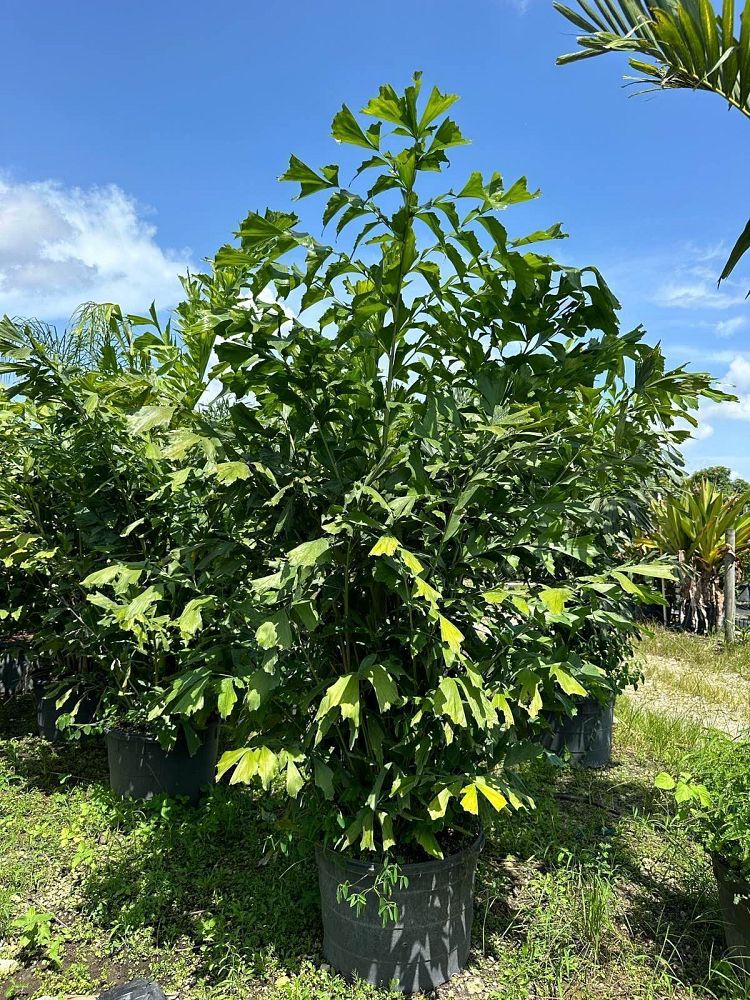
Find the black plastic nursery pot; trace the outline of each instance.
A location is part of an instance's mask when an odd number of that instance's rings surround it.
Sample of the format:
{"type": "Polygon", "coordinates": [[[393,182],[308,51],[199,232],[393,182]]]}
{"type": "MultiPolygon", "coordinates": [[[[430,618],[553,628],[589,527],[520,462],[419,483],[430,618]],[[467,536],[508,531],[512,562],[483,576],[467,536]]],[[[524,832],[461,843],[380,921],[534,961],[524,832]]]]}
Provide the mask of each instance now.
{"type": "Polygon", "coordinates": [[[713,867],[717,882],[720,906],[728,949],[728,958],[750,976],[750,882],[735,874],[719,856],[713,854],[712,859],[713,867]]]}
{"type": "Polygon", "coordinates": [[[219,722],[210,725],[200,734],[202,743],[191,757],[184,735],[180,734],[174,747],[166,752],[156,738],[142,733],[112,729],[106,733],[111,787],[119,796],[142,800],[163,794],[173,797],[186,797],[193,805],[197,804],[204,789],[214,785],[217,765],[219,722]]]}
{"type": "Polygon", "coordinates": [[[29,664],[24,643],[11,638],[0,640],[0,699],[8,698],[14,695],[24,693],[29,690],[30,685],[29,664]]]}
{"type": "Polygon", "coordinates": [[[351,860],[340,854],[318,848],[316,852],[318,867],[324,935],[323,950],[328,961],[347,978],[358,977],[373,985],[384,987],[395,981],[399,990],[406,993],[432,989],[445,982],[463,968],[469,955],[473,917],[473,890],[477,860],[485,842],[481,835],[472,845],[446,859],[402,865],[400,870],[408,879],[408,887],[394,890],[392,897],[398,908],[398,920],[383,927],[375,893],[367,892],[365,909],[358,915],[347,899],[337,900],[338,885],[348,881],[355,892],[365,891],[371,888],[380,869],[379,865],[351,860]]]}
{"type": "Polygon", "coordinates": [[[61,738],[62,734],[57,725],[58,721],[62,715],[72,712],[76,705],[80,702],[75,719],[76,724],[86,725],[94,721],[98,699],[94,693],[86,694],[82,697],[73,691],[59,707],[57,703],[59,696],[53,693],[47,694],[42,690],[36,690],[36,703],[37,725],[39,736],[49,742],[55,742],[61,738]]]}
{"type": "Polygon", "coordinates": [[[614,700],[604,705],[593,696],[580,701],[576,716],[555,717],[549,720],[554,730],[543,738],[545,748],[559,755],[563,755],[567,750],[571,762],[586,767],[603,767],[610,763],[612,746],[614,713],[614,700]]]}

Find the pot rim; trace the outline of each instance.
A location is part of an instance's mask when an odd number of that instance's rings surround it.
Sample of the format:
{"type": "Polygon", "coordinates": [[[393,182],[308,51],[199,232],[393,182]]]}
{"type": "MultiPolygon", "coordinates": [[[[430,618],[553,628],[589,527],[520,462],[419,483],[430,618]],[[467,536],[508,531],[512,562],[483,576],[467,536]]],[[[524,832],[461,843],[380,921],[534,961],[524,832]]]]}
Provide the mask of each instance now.
{"type": "MultiPolygon", "coordinates": [[[[404,873],[413,875],[426,874],[458,865],[468,856],[473,854],[478,857],[484,848],[486,843],[485,835],[482,830],[473,842],[460,850],[442,859],[434,859],[423,862],[410,862],[400,865],[404,873]]],[[[343,852],[330,849],[318,844],[315,848],[316,859],[319,863],[322,859],[331,860],[343,868],[362,875],[375,874],[380,870],[380,864],[376,862],[365,862],[349,857],[343,852]]]]}
{"type": "Polygon", "coordinates": [[[739,873],[724,857],[715,852],[711,852],[711,857],[715,876],[733,884],[746,890],[750,895],[750,877],[739,873]]]}
{"type": "MultiPolygon", "coordinates": [[[[106,737],[112,736],[127,741],[139,741],[159,744],[158,737],[151,734],[136,730],[130,729],[122,729],[115,725],[104,727],[103,732],[106,737]]],[[[218,720],[212,720],[203,728],[197,731],[200,734],[211,734],[214,730],[218,731],[220,724],[218,720]]],[[[201,745],[206,742],[202,740],[201,745]]]]}

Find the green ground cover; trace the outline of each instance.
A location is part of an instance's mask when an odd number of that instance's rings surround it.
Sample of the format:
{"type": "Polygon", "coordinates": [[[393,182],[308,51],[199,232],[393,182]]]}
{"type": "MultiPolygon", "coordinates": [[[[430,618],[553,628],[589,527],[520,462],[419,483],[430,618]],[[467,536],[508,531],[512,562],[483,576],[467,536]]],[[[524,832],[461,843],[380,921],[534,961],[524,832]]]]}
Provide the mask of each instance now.
{"type": "MultiPolygon", "coordinates": [[[[244,789],[222,787],[196,812],[173,802],[144,806],[116,801],[106,787],[106,758],[100,743],[49,746],[34,737],[32,705],[21,701],[0,707],[0,997],[85,997],[139,974],[154,976],[168,993],[192,1000],[386,997],[388,993],[345,983],[323,963],[312,846],[301,846],[295,856],[273,854],[274,802],[244,789]]],[[[538,807],[535,813],[501,816],[490,834],[478,875],[473,956],[465,972],[437,993],[442,998],[568,998],[572,1000],[709,997],[750,998],[750,991],[721,959],[722,937],[710,864],[675,825],[652,779],[664,767],[676,767],[697,734],[694,721],[669,717],[622,698],[618,704],[614,766],[598,772],[537,766],[528,775],[538,807]]],[[[692,640],[667,655],[691,655],[703,640],[692,640]]],[[[646,642],[646,653],[656,655],[653,645],[669,641],[658,635],[646,642]]]]}

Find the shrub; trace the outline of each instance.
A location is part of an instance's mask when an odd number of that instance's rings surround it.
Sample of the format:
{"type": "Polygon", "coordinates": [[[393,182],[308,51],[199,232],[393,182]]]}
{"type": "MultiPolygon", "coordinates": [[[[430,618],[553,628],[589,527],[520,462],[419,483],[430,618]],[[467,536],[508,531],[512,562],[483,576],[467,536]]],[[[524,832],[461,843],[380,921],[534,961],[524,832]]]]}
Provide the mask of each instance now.
{"type": "Polygon", "coordinates": [[[456,99],[435,89],[420,103],[420,76],[400,95],[387,85],[364,109],[369,125],[344,106],[332,122],[335,140],[367,151],[355,174],[364,190],[345,188],[335,164],[315,170],[294,156],[282,179],[300,184],[299,196],[325,193],[324,226],[335,224],[339,242],[332,246],[299,229],[292,211],[252,212],[238,230],[239,245],[220,248],[211,274],[196,276],[184,315],[194,324],[219,330],[217,376],[234,399],[230,414],[251,471],[244,484],[253,521],[238,510],[237,530],[248,538],[263,567],[238,593],[255,643],[256,672],[238,706],[244,740],[221,763],[237,783],[281,774],[310,831],[356,851],[410,850],[442,856],[447,831],[469,829],[481,814],[526,801],[514,778],[514,762],[535,751],[531,730],[543,708],[598,690],[605,696],[621,683],[634,602],[655,597],[638,576],[659,574],[659,567],[621,564],[625,537],[648,504],[655,478],[676,467],[675,447],[686,435],[676,424],[711,386],[708,377],[666,370],[660,350],[644,343],[642,330],[620,333],[615,298],[596,269],[565,268],[535,246],[564,236],[559,225],[512,238],[499,215],[535,197],[524,177],[511,184],[477,173],[447,194],[436,193],[435,176],[448,164],[447,151],[466,142],[455,122],[444,115],[456,99]]]}
{"type": "Polygon", "coordinates": [[[734,739],[719,733],[712,733],[704,738],[696,748],[684,756],[683,772],[676,780],[668,774],[661,774],[655,779],[658,787],[674,791],[679,817],[688,827],[707,852],[718,856],[741,878],[750,880],[750,741],[734,739]]]}
{"type": "Polygon", "coordinates": [[[211,335],[183,335],[179,344],[168,327],[162,331],[156,318],[126,317],[114,306],[84,312],[85,321],[65,338],[41,337],[35,325],[4,320],[0,329],[0,353],[13,380],[0,397],[0,429],[8,446],[5,474],[0,482],[0,553],[11,581],[22,578],[29,600],[22,606],[10,591],[4,613],[33,631],[36,650],[57,692],[90,690],[100,697],[99,725],[126,724],[155,732],[168,743],[182,727],[191,740],[212,713],[230,714],[237,670],[229,648],[205,619],[210,607],[219,621],[236,589],[232,569],[242,557],[240,539],[232,539],[233,561],[216,558],[228,542],[221,513],[237,492],[235,469],[224,457],[219,418],[200,404],[212,342],[211,335]],[[208,461],[198,473],[181,468],[182,448],[200,429],[208,461]]]}

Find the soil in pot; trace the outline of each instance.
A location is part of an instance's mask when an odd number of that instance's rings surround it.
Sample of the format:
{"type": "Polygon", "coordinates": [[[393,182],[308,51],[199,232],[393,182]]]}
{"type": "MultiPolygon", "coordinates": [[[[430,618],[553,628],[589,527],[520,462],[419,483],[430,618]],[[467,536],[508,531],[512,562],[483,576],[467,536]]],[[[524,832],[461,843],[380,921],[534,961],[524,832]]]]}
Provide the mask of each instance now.
{"type": "Polygon", "coordinates": [[[57,725],[58,721],[62,715],[72,712],[80,700],[80,704],[75,717],[75,723],[82,725],[93,723],[98,702],[97,696],[92,693],[88,693],[81,697],[73,691],[61,706],[57,705],[58,695],[53,693],[48,695],[42,690],[36,690],[37,725],[40,738],[44,739],[50,742],[56,742],[63,736],[57,725]]]}
{"type": "Polygon", "coordinates": [[[602,767],[610,764],[612,747],[614,712],[614,700],[604,705],[595,698],[591,697],[580,702],[576,716],[557,716],[549,719],[554,731],[545,735],[542,742],[545,748],[561,756],[567,752],[572,763],[578,764],[584,767],[602,767]]]}
{"type": "Polygon", "coordinates": [[[174,747],[166,752],[156,738],[139,732],[112,729],[106,733],[111,788],[120,796],[137,799],[149,799],[162,793],[172,797],[186,797],[194,806],[199,801],[203,790],[214,785],[217,765],[219,722],[209,725],[200,735],[203,743],[191,757],[184,735],[180,734],[174,747]]]}
{"type": "Polygon", "coordinates": [[[398,919],[382,927],[376,894],[370,891],[380,870],[380,865],[356,861],[338,853],[317,849],[317,854],[324,934],[324,953],[328,961],[347,978],[358,977],[374,985],[386,987],[394,980],[402,992],[430,990],[445,982],[463,968],[469,955],[473,917],[473,885],[478,856],[485,842],[481,835],[473,844],[442,860],[402,864],[401,871],[409,880],[408,887],[394,890],[392,898],[398,907],[398,919]],[[366,906],[359,916],[348,900],[337,898],[338,886],[345,882],[351,883],[353,891],[366,892],[366,906]]]}
{"type": "Polygon", "coordinates": [[[728,958],[750,976],[750,883],[734,873],[720,857],[713,855],[712,860],[718,887],[718,893],[728,950],[728,958]]]}

